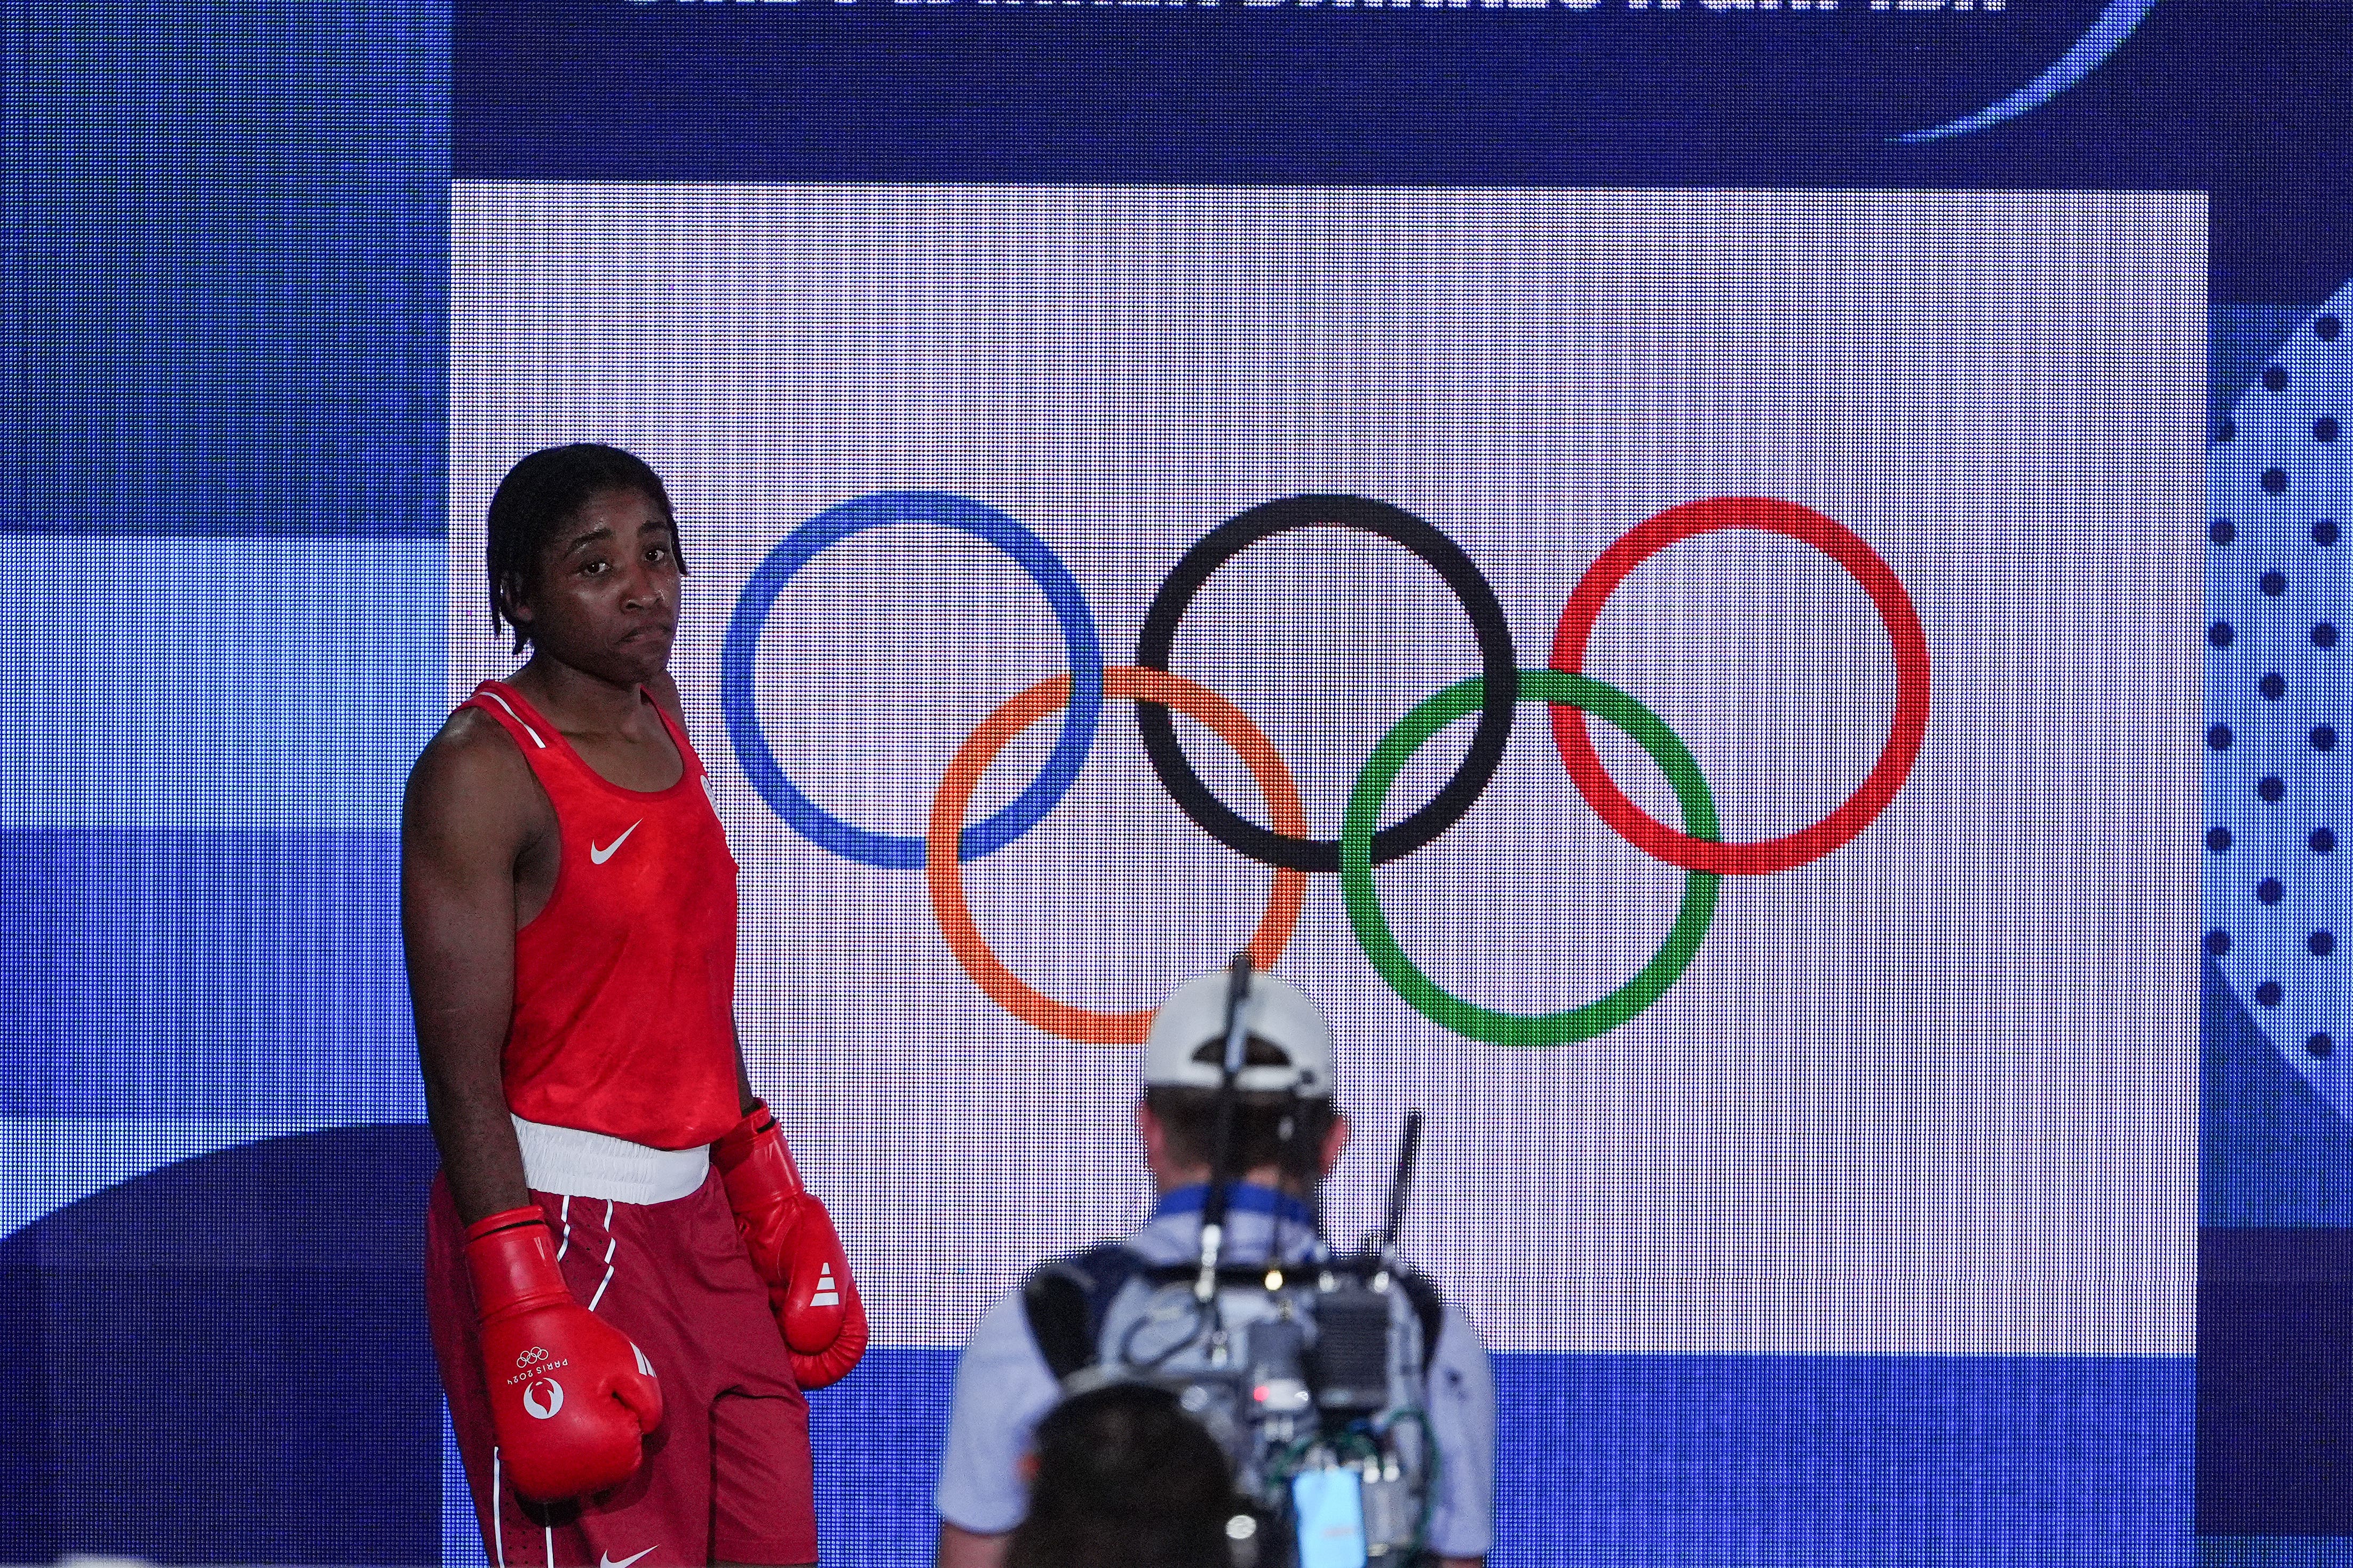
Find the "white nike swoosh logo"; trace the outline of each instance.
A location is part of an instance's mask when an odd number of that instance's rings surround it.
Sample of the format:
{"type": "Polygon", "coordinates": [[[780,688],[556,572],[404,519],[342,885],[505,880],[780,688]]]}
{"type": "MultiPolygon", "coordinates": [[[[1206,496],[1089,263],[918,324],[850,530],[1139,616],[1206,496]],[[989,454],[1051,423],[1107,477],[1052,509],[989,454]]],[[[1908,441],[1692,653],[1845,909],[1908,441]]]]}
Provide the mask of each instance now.
{"type": "Polygon", "coordinates": [[[611,1558],[608,1552],[600,1553],[600,1568],[628,1568],[656,1548],[647,1548],[627,1558],[617,1560],[611,1558]]]}
{"type": "MultiPolygon", "coordinates": [[[[600,847],[591,843],[591,858],[594,864],[602,865],[611,858],[641,824],[640,818],[609,845],[600,847]]],[[[626,1568],[626,1563],[618,1564],[608,1564],[607,1568],[626,1568]]],[[[634,1562],[634,1558],[627,1561],[634,1562]]]]}

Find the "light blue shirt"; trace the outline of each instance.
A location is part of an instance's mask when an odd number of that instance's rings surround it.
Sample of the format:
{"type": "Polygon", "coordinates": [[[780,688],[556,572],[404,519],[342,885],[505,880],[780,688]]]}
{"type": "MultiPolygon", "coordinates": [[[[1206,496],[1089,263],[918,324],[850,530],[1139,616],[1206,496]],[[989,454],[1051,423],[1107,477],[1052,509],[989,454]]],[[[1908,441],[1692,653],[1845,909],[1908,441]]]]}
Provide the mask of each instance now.
{"type": "MultiPolygon", "coordinates": [[[[1021,1469],[1038,1422],[1060,1397],[1060,1389],[1031,1333],[1018,1291],[997,1300],[975,1326],[959,1362],[936,1507],[944,1521],[977,1534],[997,1534],[1014,1529],[1026,1515],[1029,1490],[1021,1469]]],[[[1481,1336],[1461,1310],[1449,1301],[1437,1344],[1430,1350],[1426,1408],[1440,1462],[1427,1545],[1442,1556],[1480,1557],[1492,1550],[1496,1446],[1495,1393],[1492,1365],[1481,1336]]],[[[1233,1189],[1224,1250],[1225,1261],[1247,1267],[1277,1257],[1288,1264],[1324,1256],[1303,1206],[1286,1194],[1246,1184],[1233,1189]]],[[[1153,1265],[1182,1264],[1198,1258],[1202,1188],[1170,1192],[1125,1245],[1153,1265]]]]}

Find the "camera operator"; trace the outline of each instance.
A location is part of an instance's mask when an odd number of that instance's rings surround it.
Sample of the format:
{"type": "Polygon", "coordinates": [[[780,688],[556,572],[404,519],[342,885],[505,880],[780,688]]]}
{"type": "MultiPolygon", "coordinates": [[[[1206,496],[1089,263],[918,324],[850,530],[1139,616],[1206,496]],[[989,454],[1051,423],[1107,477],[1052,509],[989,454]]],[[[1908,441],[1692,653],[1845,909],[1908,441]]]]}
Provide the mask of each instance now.
{"type": "MultiPolygon", "coordinates": [[[[1038,1423],[1070,1387],[1126,1376],[1181,1387],[1190,1410],[1233,1447],[1263,1431],[1270,1388],[1293,1414],[1272,1431],[1306,1434],[1280,1448],[1243,1452],[1242,1475],[1283,1509],[1321,1510],[1345,1479],[1358,1537],[1354,1562],[1383,1552],[1377,1514],[1411,1509],[1411,1546],[1383,1562],[1423,1560],[1460,1568],[1481,1563],[1492,1545],[1495,1447],[1494,1382],[1485,1345],[1467,1318],[1409,1270],[1335,1258],[1319,1233],[1315,1196],[1348,1142],[1348,1123],[1334,1103],[1332,1030],[1320,1007],[1293,983],[1238,965],[1182,985],[1155,1014],[1145,1039],[1137,1131],[1158,1198],[1149,1218],[1124,1242],[1050,1262],[977,1322],[960,1360],[937,1502],[943,1568],[997,1568],[1030,1506],[1025,1470],[1038,1423]],[[1321,1445],[1319,1417],[1355,1396],[1315,1389],[1318,1280],[1356,1302],[1356,1323],[1371,1305],[1372,1394],[1335,1449],[1321,1445]],[[1261,1377],[1248,1359],[1287,1337],[1297,1371],[1261,1377]],[[1209,1394],[1239,1387],[1221,1424],[1209,1394]],[[1229,1294],[1273,1304],[1229,1315],[1229,1294]],[[1196,1259],[1203,1261],[1198,1316],[1190,1316],[1196,1259]],[[1302,1481],[1292,1471],[1312,1462],[1331,1472],[1302,1481]],[[1300,1327],[1262,1332],[1250,1318],[1300,1327]],[[1204,1210],[1224,1223],[1209,1233],[1204,1210]]],[[[1326,1307],[1322,1339],[1336,1348],[1341,1311],[1326,1307]]]]}

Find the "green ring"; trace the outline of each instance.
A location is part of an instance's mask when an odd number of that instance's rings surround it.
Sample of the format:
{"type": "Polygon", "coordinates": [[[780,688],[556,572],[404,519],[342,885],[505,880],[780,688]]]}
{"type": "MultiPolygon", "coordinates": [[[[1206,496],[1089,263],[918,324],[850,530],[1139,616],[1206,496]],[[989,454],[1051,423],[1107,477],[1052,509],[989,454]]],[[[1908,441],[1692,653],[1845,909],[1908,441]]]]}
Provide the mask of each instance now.
{"type": "MultiPolygon", "coordinates": [[[[1481,709],[1483,681],[1474,677],[1441,690],[1409,712],[1375,747],[1351,793],[1341,832],[1341,881],[1347,915],[1360,944],[1377,973],[1403,1000],[1434,1023],[1469,1038],[1507,1046],[1552,1046],[1595,1038],[1638,1016],[1675,983],[1695,955],[1712,921],[1721,877],[1714,873],[1690,870],[1676,920],[1662,948],[1634,978],[1609,994],[1567,1011],[1528,1016],[1488,1009],[1451,995],[1422,973],[1399,948],[1379,903],[1370,860],[1370,840],[1390,786],[1411,756],[1444,725],[1481,709]]],[[[1567,703],[1606,721],[1632,736],[1664,771],[1678,800],[1686,835],[1707,841],[1720,838],[1713,796],[1692,753],[1661,719],[1626,692],[1585,676],[1540,668],[1520,671],[1520,700],[1567,703]]]]}

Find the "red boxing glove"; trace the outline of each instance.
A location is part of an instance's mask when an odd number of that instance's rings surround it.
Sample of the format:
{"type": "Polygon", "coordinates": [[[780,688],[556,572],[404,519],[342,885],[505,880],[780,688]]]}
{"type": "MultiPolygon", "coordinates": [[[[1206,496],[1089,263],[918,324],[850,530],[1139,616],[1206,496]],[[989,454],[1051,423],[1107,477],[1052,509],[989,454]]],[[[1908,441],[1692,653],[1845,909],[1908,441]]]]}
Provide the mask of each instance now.
{"type": "Polygon", "coordinates": [[[804,1389],[821,1388],[840,1379],[860,1361],[869,1342],[869,1327],[860,1298],[838,1235],[823,1203],[807,1192],[783,1135],[764,1101],[755,1100],[752,1110],[714,1145],[713,1153],[752,1263],[769,1289],[772,1310],[784,1335],[797,1381],[804,1389]]]}
{"type": "Polygon", "coordinates": [[[548,1226],[535,1205],[492,1215],[466,1227],[464,1251],[474,1288],[494,1431],[508,1475],[518,1491],[535,1501],[553,1502],[610,1488],[629,1477],[640,1463],[643,1436],[661,1424],[664,1401],[649,1364],[629,1338],[578,1304],[560,1274],[548,1226]]]}

